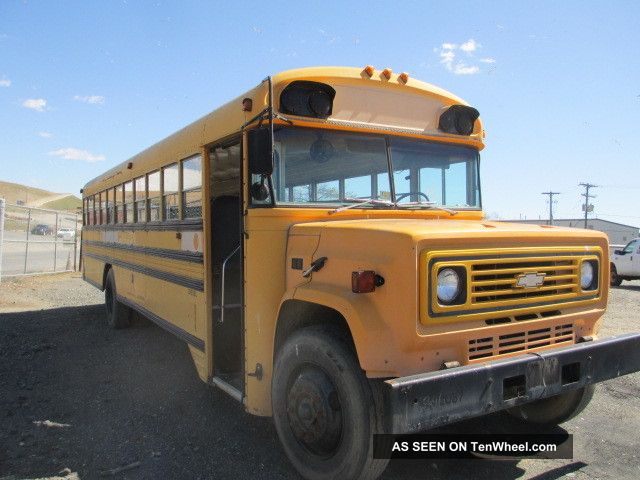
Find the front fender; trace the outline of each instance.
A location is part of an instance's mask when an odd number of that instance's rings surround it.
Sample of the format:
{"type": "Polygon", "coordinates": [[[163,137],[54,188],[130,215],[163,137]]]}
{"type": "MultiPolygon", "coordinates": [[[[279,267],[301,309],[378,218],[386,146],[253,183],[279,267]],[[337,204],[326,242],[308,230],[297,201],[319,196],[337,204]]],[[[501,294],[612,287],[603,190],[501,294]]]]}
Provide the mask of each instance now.
{"type": "Polygon", "coordinates": [[[326,284],[315,284],[311,282],[298,287],[283,298],[283,302],[291,299],[318,304],[338,311],[346,321],[351,333],[356,349],[360,365],[369,378],[393,377],[397,375],[395,354],[400,350],[393,345],[397,340],[389,324],[382,318],[367,294],[354,294],[338,287],[326,284]]]}

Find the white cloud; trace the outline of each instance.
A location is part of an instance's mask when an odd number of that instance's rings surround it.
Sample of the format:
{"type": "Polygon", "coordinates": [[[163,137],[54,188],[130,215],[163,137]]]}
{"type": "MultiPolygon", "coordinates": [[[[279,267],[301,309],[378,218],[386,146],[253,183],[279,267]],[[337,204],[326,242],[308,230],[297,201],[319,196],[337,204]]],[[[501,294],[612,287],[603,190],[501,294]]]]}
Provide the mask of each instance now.
{"type": "Polygon", "coordinates": [[[68,147],[49,152],[49,155],[56,156],[68,160],[78,160],[87,162],[92,163],[105,160],[105,155],[96,155],[88,151],[70,147],[68,147]]]}
{"type": "Polygon", "coordinates": [[[490,64],[495,63],[495,59],[488,57],[477,59],[474,54],[483,46],[473,39],[470,39],[460,44],[448,42],[442,43],[440,48],[433,49],[440,56],[440,62],[446,70],[456,75],[473,75],[480,72],[480,67],[477,63],[483,63],[490,64]],[[459,52],[464,52],[464,61],[459,58],[459,52]]]}
{"type": "Polygon", "coordinates": [[[453,73],[457,75],[471,75],[479,73],[480,70],[478,66],[468,66],[463,63],[457,63],[453,69],[453,73]]]}
{"type": "Polygon", "coordinates": [[[474,39],[469,39],[468,41],[461,44],[460,46],[460,50],[469,53],[475,52],[481,45],[477,43],[474,39]]]}
{"type": "Polygon", "coordinates": [[[53,134],[49,132],[43,131],[42,131],[38,133],[39,136],[43,138],[52,138],[53,136],[53,134]]]}
{"type": "Polygon", "coordinates": [[[35,110],[40,112],[44,111],[45,108],[48,102],[44,99],[26,99],[22,104],[23,107],[35,110]]]}
{"type": "Polygon", "coordinates": [[[11,80],[4,76],[1,78],[0,79],[0,87],[10,87],[12,83],[11,80]]]}
{"type": "Polygon", "coordinates": [[[86,103],[93,104],[104,104],[105,100],[105,96],[96,95],[92,95],[86,96],[74,95],[74,100],[86,103]]]}

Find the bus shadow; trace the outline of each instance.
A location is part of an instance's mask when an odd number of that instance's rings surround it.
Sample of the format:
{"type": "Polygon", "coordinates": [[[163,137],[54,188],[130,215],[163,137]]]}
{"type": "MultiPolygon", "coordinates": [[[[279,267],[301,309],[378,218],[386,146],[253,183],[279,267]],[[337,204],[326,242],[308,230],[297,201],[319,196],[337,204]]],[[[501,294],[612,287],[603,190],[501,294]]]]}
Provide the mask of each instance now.
{"type": "MultiPolygon", "coordinates": [[[[130,468],[112,478],[146,479],[159,478],[299,478],[283,452],[271,420],[246,414],[240,405],[220,391],[206,385],[198,378],[187,345],[153,324],[138,321],[130,329],[112,330],[106,324],[103,305],[89,305],[0,315],[0,432],[0,476],[43,477],[54,475],[66,468],[84,478],[96,478],[124,465],[130,468]],[[47,427],[46,420],[55,423],[47,427]]],[[[515,461],[466,460],[392,460],[382,479],[433,478],[520,478],[526,471],[515,461]]],[[[514,419],[494,415],[468,421],[435,431],[450,433],[483,432],[507,433],[524,427],[514,419]]],[[[556,462],[540,479],[551,480],[583,467],[577,463],[559,467],[556,462]]]]}

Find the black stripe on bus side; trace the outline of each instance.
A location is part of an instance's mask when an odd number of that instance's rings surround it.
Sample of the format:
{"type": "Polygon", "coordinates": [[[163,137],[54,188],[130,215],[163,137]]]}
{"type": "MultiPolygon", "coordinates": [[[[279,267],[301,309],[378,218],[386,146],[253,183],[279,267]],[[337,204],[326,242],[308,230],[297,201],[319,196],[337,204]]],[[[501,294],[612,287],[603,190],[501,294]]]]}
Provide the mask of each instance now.
{"type": "Polygon", "coordinates": [[[118,230],[141,230],[150,231],[155,230],[168,231],[182,231],[201,230],[203,225],[201,218],[193,220],[188,220],[164,222],[125,223],[93,225],[84,225],[81,229],[88,231],[92,231],[109,230],[113,229],[118,230]]]}
{"type": "Polygon", "coordinates": [[[182,251],[171,249],[137,246],[114,242],[108,242],[89,240],[83,240],[83,244],[90,246],[93,246],[105,248],[111,248],[140,253],[171,259],[203,264],[203,254],[200,252],[182,251]]]}
{"type": "Polygon", "coordinates": [[[204,291],[204,281],[177,275],[171,273],[150,268],[116,259],[111,257],[99,255],[91,253],[84,253],[84,256],[122,267],[134,271],[166,281],[199,291],[204,291]]]}
{"type": "Polygon", "coordinates": [[[203,340],[194,336],[181,328],[162,318],[152,312],[139,304],[120,295],[117,295],[117,300],[135,310],[158,325],[199,350],[205,352],[205,345],[203,340]]]}

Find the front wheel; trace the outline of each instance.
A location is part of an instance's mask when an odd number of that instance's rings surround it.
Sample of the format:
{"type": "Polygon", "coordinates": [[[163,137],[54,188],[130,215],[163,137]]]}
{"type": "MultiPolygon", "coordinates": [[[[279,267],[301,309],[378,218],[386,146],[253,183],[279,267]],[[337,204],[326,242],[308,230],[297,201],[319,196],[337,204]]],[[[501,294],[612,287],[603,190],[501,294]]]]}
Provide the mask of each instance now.
{"type": "Polygon", "coordinates": [[[383,418],[381,400],[376,384],[370,384],[361,370],[354,353],[340,335],[315,327],[310,327],[295,333],[287,340],[277,355],[272,384],[272,397],[274,422],[281,442],[288,457],[300,474],[308,480],[323,479],[376,479],[388,465],[388,459],[373,459],[373,434],[383,432],[383,418]]]}
{"type": "Polygon", "coordinates": [[[613,286],[620,286],[622,282],[622,280],[618,274],[615,265],[611,264],[610,273],[610,285],[613,286]]]}
{"type": "Polygon", "coordinates": [[[508,413],[519,419],[529,423],[551,425],[557,425],[567,421],[574,417],[583,411],[592,399],[595,389],[594,385],[587,385],[587,386],[548,398],[535,401],[530,403],[507,409],[508,413]]]}

